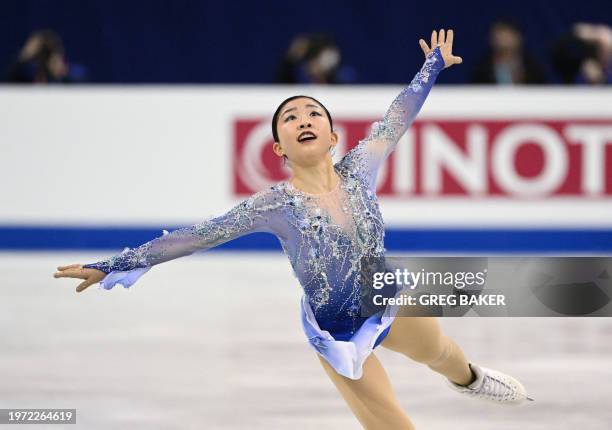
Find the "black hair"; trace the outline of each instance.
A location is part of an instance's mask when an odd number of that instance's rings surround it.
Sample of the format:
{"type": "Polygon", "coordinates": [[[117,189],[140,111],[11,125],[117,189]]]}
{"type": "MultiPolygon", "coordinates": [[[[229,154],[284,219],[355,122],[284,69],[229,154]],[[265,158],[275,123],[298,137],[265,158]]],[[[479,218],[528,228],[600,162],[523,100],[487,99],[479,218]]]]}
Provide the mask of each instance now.
{"type": "Polygon", "coordinates": [[[277,128],[277,124],[278,118],[283,107],[289,102],[295,99],[302,98],[307,98],[314,101],[323,108],[330,123],[330,126],[333,132],[333,123],[332,118],[329,112],[325,106],[313,97],[301,95],[297,95],[288,98],[283,101],[278,107],[275,112],[272,119],[272,134],[275,142],[279,142],[279,140],[277,128]]]}

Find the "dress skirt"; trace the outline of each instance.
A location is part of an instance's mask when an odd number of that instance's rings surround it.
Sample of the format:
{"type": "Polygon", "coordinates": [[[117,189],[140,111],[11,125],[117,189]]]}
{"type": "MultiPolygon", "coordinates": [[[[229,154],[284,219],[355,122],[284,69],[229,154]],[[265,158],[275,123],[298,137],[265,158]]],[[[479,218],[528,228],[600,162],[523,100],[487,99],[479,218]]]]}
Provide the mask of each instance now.
{"type": "Polygon", "coordinates": [[[313,349],[325,359],[335,370],[339,374],[351,379],[361,379],[363,372],[363,364],[374,348],[382,342],[388,333],[397,312],[396,306],[388,306],[385,310],[368,317],[361,326],[348,341],[335,340],[329,332],[320,328],[315,318],[314,314],[305,294],[301,301],[301,317],[303,329],[308,340],[313,349]]]}

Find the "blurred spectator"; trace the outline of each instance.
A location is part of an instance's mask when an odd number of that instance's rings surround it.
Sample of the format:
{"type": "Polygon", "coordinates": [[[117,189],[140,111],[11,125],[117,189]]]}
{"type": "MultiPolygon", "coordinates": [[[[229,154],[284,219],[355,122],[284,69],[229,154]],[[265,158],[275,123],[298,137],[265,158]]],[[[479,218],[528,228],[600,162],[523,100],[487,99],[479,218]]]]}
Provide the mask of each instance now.
{"type": "Polygon", "coordinates": [[[276,82],[290,84],[304,83],[323,84],[329,84],[352,83],[356,81],[356,73],[354,69],[341,63],[341,54],[339,48],[331,38],[324,34],[302,34],[294,38],[287,53],[279,66],[276,82]]]}
{"type": "Polygon", "coordinates": [[[63,43],[58,34],[51,30],[40,30],[31,34],[21,50],[17,59],[9,69],[8,81],[15,83],[65,83],[83,81],[85,77],[85,69],[81,66],[67,63],[63,43]]]}
{"type": "Polygon", "coordinates": [[[498,20],[491,25],[489,36],[489,50],[476,67],[471,78],[471,83],[484,84],[542,84],[546,83],[545,75],[542,66],[524,50],[521,29],[514,23],[507,20],[498,20]]]}
{"type": "Polygon", "coordinates": [[[589,84],[594,85],[612,83],[612,30],[609,26],[584,23],[580,23],[575,25],[571,33],[558,40],[553,47],[553,64],[563,83],[570,84],[589,84]]]}

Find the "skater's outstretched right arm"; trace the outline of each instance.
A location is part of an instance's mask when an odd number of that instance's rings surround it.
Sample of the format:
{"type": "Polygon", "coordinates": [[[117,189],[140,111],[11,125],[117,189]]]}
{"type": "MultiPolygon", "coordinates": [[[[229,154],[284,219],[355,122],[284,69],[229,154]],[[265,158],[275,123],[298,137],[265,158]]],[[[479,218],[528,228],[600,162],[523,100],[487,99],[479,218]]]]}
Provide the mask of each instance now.
{"type": "Polygon", "coordinates": [[[100,262],[83,265],[60,266],[54,277],[70,277],[85,279],[77,288],[77,293],[99,281],[105,289],[109,289],[119,282],[127,288],[133,284],[153,266],[174,259],[191,254],[199,250],[206,250],[241,236],[254,232],[274,232],[274,224],[273,214],[280,206],[270,189],[258,193],[245,200],[223,215],[189,227],[179,229],[163,235],[134,249],[127,249],[123,252],[100,262]]]}

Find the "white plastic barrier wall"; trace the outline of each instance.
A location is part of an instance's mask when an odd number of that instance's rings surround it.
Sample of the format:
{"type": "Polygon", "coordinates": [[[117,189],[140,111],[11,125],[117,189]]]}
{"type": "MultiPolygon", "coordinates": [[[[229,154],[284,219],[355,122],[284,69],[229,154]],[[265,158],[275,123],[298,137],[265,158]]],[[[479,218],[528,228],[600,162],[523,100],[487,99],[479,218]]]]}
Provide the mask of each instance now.
{"type": "MultiPolygon", "coordinates": [[[[330,109],[342,138],[336,159],[367,133],[370,122],[380,118],[401,87],[330,87],[188,86],[156,87],[105,86],[97,87],[0,87],[0,225],[72,225],[173,225],[190,224],[221,213],[252,192],[281,180],[288,173],[271,152],[270,117],[280,101],[293,94],[309,94],[319,99],[330,109]]],[[[389,226],[400,228],[429,227],[509,227],[612,228],[612,90],[599,88],[515,89],[505,88],[437,87],[432,91],[413,127],[407,132],[380,177],[379,188],[383,213],[389,226]]]]}

